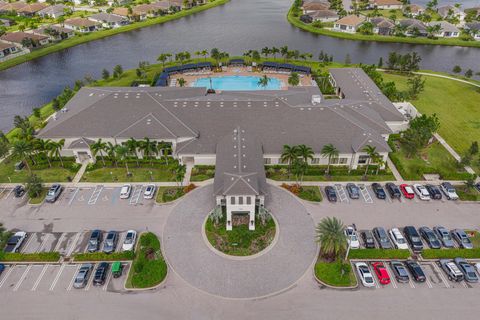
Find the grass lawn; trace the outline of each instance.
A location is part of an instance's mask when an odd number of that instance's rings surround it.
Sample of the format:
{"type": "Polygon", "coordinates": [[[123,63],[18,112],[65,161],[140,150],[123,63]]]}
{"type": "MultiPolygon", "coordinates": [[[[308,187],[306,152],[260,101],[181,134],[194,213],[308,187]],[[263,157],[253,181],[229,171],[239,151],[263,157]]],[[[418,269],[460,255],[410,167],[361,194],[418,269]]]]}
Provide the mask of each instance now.
{"type": "Polygon", "coordinates": [[[315,265],[315,274],[318,279],[327,284],[332,286],[341,287],[347,287],[354,286],[358,283],[352,269],[351,265],[348,263],[344,263],[341,261],[334,262],[330,262],[318,261],[315,265]]]}
{"type": "Polygon", "coordinates": [[[298,197],[304,200],[315,202],[321,202],[322,200],[322,195],[318,186],[302,186],[298,195],[298,197]]]}
{"type": "Polygon", "coordinates": [[[184,188],[180,187],[159,187],[157,191],[156,200],[156,202],[161,203],[165,203],[173,201],[179,198],[185,194],[184,192],[184,188]]]}
{"type": "Polygon", "coordinates": [[[135,257],[126,282],[125,284],[126,288],[148,288],[157,285],[163,281],[167,274],[167,265],[162,255],[159,241],[156,235],[150,232],[141,234],[135,253],[135,257]]]}
{"type": "Polygon", "coordinates": [[[81,182],[125,182],[166,181],[175,181],[174,176],[168,165],[156,165],[155,167],[151,168],[129,166],[130,176],[127,176],[126,168],[120,165],[117,167],[100,167],[96,169],[86,171],[82,177],[81,182]]]}
{"type": "MultiPolygon", "coordinates": [[[[480,201],[480,191],[479,193],[475,188],[469,189],[464,185],[456,185],[455,188],[460,200],[469,201],[480,201]]],[[[480,242],[479,245],[480,247],[480,242]]]]}
{"type": "Polygon", "coordinates": [[[214,178],[215,173],[215,166],[200,165],[196,165],[192,170],[190,181],[203,181],[214,178]]]}
{"type": "MultiPolygon", "coordinates": [[[[43,182],[65,182],[72,180],[79,168],[70,161],[64,161],[64,168],[59,161],[52,161],[52,167],[44,166],[37,169],[33,165],[31,172],[41,178],[43,182]]],[[[0,163],[0,183],[25,183],[30,174],[27,168],[25,167],[20,171],[15,171],[14,165],[19,160],[10,158],[0,163]]]]}
{"type": "Polygon", "coordinates": [[[467,179],[469,175],[448,152],[439,142],[435,142],[420,151],[420,156],[413,156],[408,159],[402,147],[397,148],[397,144],[393,143],[394,137],[391,135],[390,147],[395,151],[390,153],[390,158],[404,179],[411,180],[423,180],[423,174],[439,174],[442,179],[453,180],[460,180],[467,179]]]}
{"type": "Polygon", "coordinates": [[[48,191],[48,188],[44,188],[38,197],[29,198],[28,204],[39,204],[43,202],[45,198],[48,191]]]}
{"type": "MultiPolygon", "coordinates": [[[[429,115],[436,113],[440,121],[439,133],[447,142],[452,147],[461,155],[465,152],[473,141],[480,141],[480,110],[479,106],[480,96],[480,89],[470,85],[452,80],[434,77],[422,76],[426,80],[425,87],[425,91],[421,93],[418,99],[412,102],[421,113],[429,115]]],[[[403,90],[406,86],[407,77],[400,75],[388,73],[383,73],[384,81],[395,81],[398,90],[403,90]]]]}
{"type": "Polygon", "coordinates": [[[257,218],[255,229],[252,231],[248,229],[248,224],[234,225],[231,231],[226,231],[226,219],[224,214],[224,218],[219,221],[218,225],[215,225],[211,219],[207,219],[205,226],[206,235],[211,245],[225,254],[237,256],[246,256],[255,254],[265,249],[273,241],[276,230],[275,223],[273,219],[268,220],[264,226],[257,218]]]}

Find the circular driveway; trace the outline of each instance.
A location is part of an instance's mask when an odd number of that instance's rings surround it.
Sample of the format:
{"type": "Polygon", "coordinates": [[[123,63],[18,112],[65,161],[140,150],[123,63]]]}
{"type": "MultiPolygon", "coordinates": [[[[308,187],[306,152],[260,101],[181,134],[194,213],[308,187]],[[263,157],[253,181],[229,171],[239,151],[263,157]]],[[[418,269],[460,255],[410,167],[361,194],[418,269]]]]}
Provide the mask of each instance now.
{"type": "Polygon", "coordinates": [[[315,260],[317,251],[317,246],[315,242],[315,230],[313,220],[304,207],[295,197],[285,190],[270,186],[266,206],[276,218],[279,235],[277,241],[270,250],[251,259],[243,260],[237,260],[220,256],[211,250],[207,245],[202,235],[202,227],[207,214],[214,208],[213,185],[208,185],[191,192],[173,208],[167,221],[163,233],[163,248],[166,259],[171,267],[177,274],[191,285],[201,290],[214,295],[230,298],[254,298],[270,295],[285,290],[297,282],[305,273],[315,260]]]}

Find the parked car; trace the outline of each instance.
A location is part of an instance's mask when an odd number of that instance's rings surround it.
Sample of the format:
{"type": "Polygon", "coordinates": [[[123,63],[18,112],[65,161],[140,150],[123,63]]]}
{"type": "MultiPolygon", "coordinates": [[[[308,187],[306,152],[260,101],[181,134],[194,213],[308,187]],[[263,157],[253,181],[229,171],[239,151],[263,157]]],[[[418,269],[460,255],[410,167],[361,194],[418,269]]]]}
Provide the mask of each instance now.
{"type": "Polygon", "coordinates": [[[371,287],[375,286],[374,280],[372,275],[369,269],[367,264],[363,262],[357,262],[355,265],[359,276],[362,283],[365,287],[371,287]]]}
{"type": "Polygon", "coordinates": [[[124,185],[123,185],[120,191],[120,199],[128,199],[130,197],[131,191],[132,188],[130,184],[126,184],[124,185]]]}
{"type": "Polygon", "coordinates": [[[479,273],[480,275],[480,262],[478,262],[474,264],[474,266],[478,274],[479,273]]]}
{"type": "Polygon", "coordinates": [[[26,232],[22,231],[18,231],[9,238],[6,245],[4,249],[4,252],[8,253],[12,253],[20,251],[20,249],[23,243],[27,236],[26,232]]]}
{"type": "Polygon", "coordinates": [[[17,185],[13,190],[13,193],[16,198],[19,198],[23,196],[26,192],[25,188],[21,185],[17,185]]]}
{"type": "Polygon", "coordinates": [[[415,184],[414,183],[413,188],[419,199],[420,199],[424,201],[431,200],[430,195],[428,191],[423,185],[419,184],[415,184]]]}
{"type": "Polygon", "coordinates": [[[461,229],[454,229],[456,230],[452,230],[452,236],[457,242],[460,247],[466,249],[473,249],[473,245],[465,231],[461,229]]]}
{"type": "Polygon", "coordinates": [[[405,198],[409,199],[413,199],[415,195],[415,194],[412,187],[406,184],[401,184],[400,187],[400,189],[405,198]]]}
{"type": "Polygon", "coordinates": [[[390,278],[386,269],[383,263],[381,262],[376,262],[371,264],[377,277],[379,281],[382,285],[388,285],[390,282],[390,278]]]}
{"type": "Polygon", "coordinates": [[[95,286],[99,286],[104,284],[109,266],[110,265],[106,262],[101,262],[98,266],[95,272],[93,283],[95,286]]]}
{"type": "Polygon", "coordinates": [[[410,272],[413,278],[416,282],[424,282],[426,281],[426,277],[424,272],[423,271],[423,270],[418,262],[411,260],[407,260],[405,263],[406,266],[410,272]]]}
{"type": "Polygon", "coordinates": [[[50,203],[54,203],[58,198],[62,192],[63,191],[63,187],[59,184],[56,184],[52,185],[47,194],[45,198],[45,201],[50,203]]]}
{"type": "Polygon", "coordinates": [[[5,269],[5,265],[0,263],[0,276],[1,276],[5,269]]]}
{"type": "Polygon", "coordinates": [[[409,248],[407,243],[404,237],[398,228],[393,228],[389,230],[389,234],[392,241],[394,245],[397,249],[404,249],[408,250],[409,248]]]}
{"type": "Polygon", "coordinates": [[[462,273],[458,267],[453,261],[446,259],[440,259],[439,263],[441,267],[446,274],[449,280],[458,282],[463,281],[464,277],[463,273],[462,273]]]}
{"type": "Polygon", "coordinates": [[[424,227],[419,228],[419,230],[420,234],[427,244],[431,249],[440,249],[441,247],[441,243],[433,231],[428,227],[422,226],[424,227]]]}
{"type": "Polygon", "coordinates": [[[391,261],[390,264],[392,270],[395,277],[398,282],[404,282],[402,283],[409,282],[409,275],[406,269],[403,264],[399,261],[391,261]]]}
{"type": "Polygon", "coordinates": [[[123,270],[123,264],[119,261],[115,261],[117,262],[113,262],[112,265],[111,271],[114,278],[118,278],[121,277],[123,270]]]}
{"type": "Polygon", "coordinates": [[[475,271],[475,268],[463,258],[455,258],[454,261],[455,263],[462,272],[464,276],[465,281],[472,283],[475,283],[479,281],[479,278],[475,271]]]}
{"type": "Polygon", "coordinates": [[[20,171],[25,167],[25,163],[24,161],[20,161],[16,163],[15,162],[14,169],[15,167],[15,171],[20,171]]]}
{"type": "Polygon", "coordinates": [[[90,236],[87,248],[88,253],[89,252],[97,252],[100,248],[100,244],[102,240],[102,232],[99,230],[93,230],[90,236]]]}
{"type": "Polygon", "coordinates": [[[383,249],[392,249],[393,247],[384,228],[380,227],[375,227],[373,230],[373,232],[374,236],[379,244],[379,247],[383,249]]]}
{"type": "Polygon", "coordinates": [[[429,184],[425,186],[430,195],[431,199],[437,200],[441,200],[442,198],[442,194],[440,190],[437,186],[429,184]]]}
{"type": "Polygon", "coordinates": [[[335,189],[331,186],[326,186],[325,189],[325,193],[327,197],[328,201],[333,202],[337,202],[337,197],[335,189]]]}
{"type": "Polygon", "coordinates": [[[364,246],[367,248],[375,248],[375,242],[374,237],[371,231],[370,230],[366,230],[360,233],[363,241],[364,246]]]}
{"type": "Polygon", "coordinates": [[[401,192],[399,187],[393,183],[387,183],[386,186],[386,188],[389,193],[391,198],[395,198],[400,199],[401,197],[401,192]]]}
{"type": "Polygon", "coordinates": [[[346,186],[346,188],[350,198],[353,199],[359,199],[360,193],[360,191],[358,187],[353,183],[348,183],[346,186]]]}
{"type": "Polygon", "coordinates": [[[407,226],[405,227],[404,228],[404,234],[406,239],[413,251],[413,252],[417,253],[422,251],[423,249],[423,244],[421,240],[420,236],[414,226],[407,226]]]}
{"type": "Polygon", "coordinates": [[[345,234],[347,238],[347,242],[349,245],[351,250],[352,249],[359,249],[360,247],[360,243],[358,239],[357,233],[354,228],[355,227],[349,226],[346,228],[345,229],[345,234]]]}
{"type": "Polygon", "coordinates": [[[441,226],[435,226],[433,229],[436,234],[438,239],[441,241],[443,246],[447,248],[453,248],[454,246],[454,242],[450,234],[450,233],[445,227],[441,226]]]}
{"type": "Polygon", "coordinates": [[[382,200],[386,199],[386,194],[382,186],[378,183],[373,183],[372,185],[372,189],[375,194],[377,198],[382,200]]]}
{"type": "Polygon", "coordinates": [[[143,195],[144,199],[153,199],[156,190],[156,186],[152,184],[148,184],[150,185],[147,185],[143,195]]]}
{"type": "Polygon", "coordinates": [[[456,192],[455,188],[448,182],[444,182],[442,183],[441,183],[440,187],[443,193],[444,193],[448,200],[458,200],[458,195],[456,192]]]}
{"type": "Polygon", "coordinates": [[[125,251],[131,251],[134,249],[135,243],[136,242],[137,232],[134,230],[128,230],[123,243],[122,246],[122,250],[125,251]]]}
{"type": "Polygon", "coordinates": [[[111,253],[115,251],[117,242],[118,240],[118,232],[114,231],[109,231],[105,239],[102,252],[103,251],[105,253],[111,253]]]}
{"type": "Polygon", "coordinates": [[[480,192],[480,182],[478,183],[477,184],[476,182],[475,187],[477,190],[478,191],[480,192]]]}
{"type": "Polygon", "coordinates": [[[73,284],[73,287],[79,289],[83,288],[87,285],[93,266],[93,265],[89,263],[87,264],[83,264],[78,271],[73,284]]]}

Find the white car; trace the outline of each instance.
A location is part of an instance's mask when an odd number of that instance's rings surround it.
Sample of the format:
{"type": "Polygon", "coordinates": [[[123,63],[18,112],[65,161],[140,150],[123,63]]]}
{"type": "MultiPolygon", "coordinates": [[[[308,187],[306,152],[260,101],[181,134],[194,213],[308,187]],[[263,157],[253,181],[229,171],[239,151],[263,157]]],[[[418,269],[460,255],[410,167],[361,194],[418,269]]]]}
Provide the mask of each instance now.
{"type": "Polygon", "coordinates": [[[404,249],[408,250],[409,248],[405,238],[404,237],[401,233],[398,228],[393,228],[389,230],[389,234],[392,241],[394,245],[397,249],[404,249]]]}
{"type": "Polygon", "coordinates": [[[357,271],[358,274],[362,283],[365,287],[373,287],[376,285],[375,284],[372,273],[370,271],[367,264],[363,262],[359,262],[355,264],[357,271]]]}
{"type": "Polygon", "coordinates": [[[152,184],[148,185],[147,185],[143,195],[144,199],[153,199],[156,190],[156,186],[152,184]]]}
{"type": "Polygon", "coordinates": [[[420,199],[425,201],[428,200],[432,200],[428,191],[423,185],[419,184],[414,184],[413,187],[415,192],[420,199]]]}
{"type": "Polygon", "coordinates": [[[349,245],[351,250],[352,249],[358,249],[360,248],[360,244],[357,233],[356,232],[354,228],[350,226],[348,226],[345,230],[345,234],[347,238],[347,242],[349,245]]]}
{"type": "Polygon", "coordinates": [[[459,198],[454,187],[448,182],[443,182],[440,186],[441,189],[443,193],[444,193],[448,200],[458,200],[459,198]]]}
{"type": "Polygon", "coordinates": [[[122,186],[120,193],[120,199],[128,199],[130,197],[131,191],[132,188],[130,184],[126,184],[122,186]]]}
{"type": "Polygon", "coordinates": [[[26,232],[22,231],[19,231],[9,238],[6,245],[4,249],[4,252],[11,253],[19,252],[22,245],[27,236],[26,232]]]}
{"type": "Polygon", "coordinates": [[[122,245],[122,250],[125,251],[132,251],[134,248],[137,236],[137,232],[134,230],[128,230],[125,238],[122,245]]]}

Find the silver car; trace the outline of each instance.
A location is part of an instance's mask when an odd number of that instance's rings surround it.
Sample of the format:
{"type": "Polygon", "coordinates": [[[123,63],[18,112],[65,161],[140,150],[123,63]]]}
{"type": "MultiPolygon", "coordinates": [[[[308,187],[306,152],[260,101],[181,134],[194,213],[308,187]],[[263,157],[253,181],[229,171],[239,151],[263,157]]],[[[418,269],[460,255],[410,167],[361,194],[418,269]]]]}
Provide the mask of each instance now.
{"type": "Polygon", "coordinates": [[[473,245],[465,231],[461,229],[456,229],[452,231],[452,236],[458,243],[461,248],[466,249],[473,249],[473,245]]]}
{"type": "Polygon", "coordinates": [[[471,283],[475,283],[479,281],[479,279],[475,271],[474,267],[465,260],[466,259],[460,258],[455,258],[454,261],[455,263],[464,275],[465,282],[466,281],[471,283]]]}
{"type": "Polygon", "coordinates": [[[93,265],[89,263],[87,264],[83,264],[78,271],[73,284],[73,287],[79,289],[84,288],[87,284],[90,277],[93,266],[93,265]]]}
{"type": "Polygon", "coordinates": [[[115,251],[116,246],[118,237],[118,233],[115,231],[109,231],[105,239],[103,247],[103,252],[106,253],[111,253],[115,251]]]}
{"type": "Polygon", "coordinates": [[[445,227],[441,226],[435,226],[433,229],[433,230],[437,236],[437,237],[441,242],[444,247],[449,248],[453,248],[454,246],[454,242],[450,234],[450,233],[445,227]]]}

